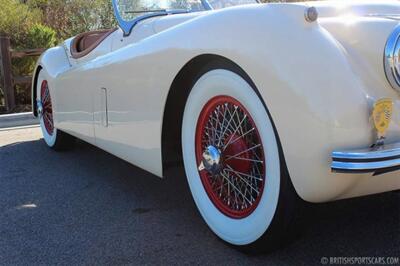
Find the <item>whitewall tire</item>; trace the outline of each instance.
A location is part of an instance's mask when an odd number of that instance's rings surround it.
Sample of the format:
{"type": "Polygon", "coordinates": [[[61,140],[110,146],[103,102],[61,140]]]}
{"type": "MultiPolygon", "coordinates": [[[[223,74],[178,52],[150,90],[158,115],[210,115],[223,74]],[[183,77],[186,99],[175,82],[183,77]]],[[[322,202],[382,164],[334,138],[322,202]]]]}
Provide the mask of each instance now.
{"type": "Polygon", "coordinates": [[[63,132],[58,130],[54,125],[54,121],[53,104],[51,96],[50,83],[49,85],[48,79],[44,70],[41,70],[39,74],[37,79],[36,90],[36,101],[39,120],[44,140],[47,146],[55,150],[63,150],[68,148],[73,145],[74,138],[71,136],[63,132]]]}
{"type": "MultiPolygon", "coordinates": [[[[196,204],[202,216],[213,232],[225,241],[235,246],[250,247],[264,238],[275,241],[276,237],[269,239],[268,235],[276,235],[278,229],[274,229],[272,225],[280,216],[278,212],[278,204],[282,204],[281,187],[281,177],[283,172],[279,144],[273,124],[265,107],[252,86],[241,75],[226,69],[211,69],[203,74],[194,85],[188,98],[184,112],[182,131],[182,145],[184,165],[190,189],[196,204]]],[[[268,243],[264,246],[273,245],[275,243],[268,243]]]]}

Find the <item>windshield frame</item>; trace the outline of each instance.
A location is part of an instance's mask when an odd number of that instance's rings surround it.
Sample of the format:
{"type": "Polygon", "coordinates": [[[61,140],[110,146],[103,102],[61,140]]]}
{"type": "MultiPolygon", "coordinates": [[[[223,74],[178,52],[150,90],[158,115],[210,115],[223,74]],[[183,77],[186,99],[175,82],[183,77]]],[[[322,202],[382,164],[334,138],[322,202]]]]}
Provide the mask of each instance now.
{"type": "MultiPolygon", "coordinates": [[[[114,10],[114,14],[120,27],[123,31],[124,35],[124,37],[129,36],[136,24],[137,24],[141,21],[146,19],[159,16],[163,16],[173,14],[180,14],[193,12],[189,10],[161,10],[153,12],[149,11],[149,13],[146,13],[133,19],[134,20],[128,21],[124,20],[121,15],[118,8],[117,0],[112,0],[113,8],[114,10]]],[[[203,7],[205,11],[212,10],[214,10],[208,1],[209,0],[200,0],[203,7]]]]}

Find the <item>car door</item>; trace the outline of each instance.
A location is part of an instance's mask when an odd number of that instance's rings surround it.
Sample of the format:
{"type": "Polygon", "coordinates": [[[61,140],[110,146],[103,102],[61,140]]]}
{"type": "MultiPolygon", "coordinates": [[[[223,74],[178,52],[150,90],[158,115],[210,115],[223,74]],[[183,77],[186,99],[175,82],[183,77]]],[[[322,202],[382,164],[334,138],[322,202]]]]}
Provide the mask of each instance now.
{"type": "Polygon", "coordinates": [[[56,124],[57,128],[68,133],[84,140],[90,143],[94,143],[93,114],[93,94],[91,90],[91,85],[95,78],[96,77],[89,77],[82,75],[82,66],[72,67],[67,72],[60,74],[57,79],[57,83],[53,91],[55,94],[55,99],[57,108],[56,111],[56,124]]]}
{"type": "MultiPolygon", "coordinates": [[[[94,127],[96,142],[97,146],[113,154],[155,174],[161,176],[161,140],[160,136],[161,122],[160,118],[161,108],[159,98],[160,91],[154,88],[152,83],[152,79],[149,78],[151,69],[145,61],[145,59],[137,58],[124,62],[123,58],[128,54],[126,50],[119,53],[115,53],[112,57],[114,62],[108,66],[98,70],[97,79],[101,84],[97,83],[93,88],[94,94],[93,102],[94,110],[94,127]]],[[[135,52],[130,51],[130,56],[135,52]]]]}
{"type": "Polygon", "coordinates": [[[77,58],[71,56],[71,44],[75,38],[68,39],[64,44],[64,48],[69,56],[70,68],[59,76],[57,80],[58,83],[56,92],[58,96],[55,98],[60,100],[57,106],[57,119],[59,128],[90,143],[95,143],[94,132],[94,122],[93,118],[94,112],[93,106],[97,90],[95,92],[94,88],[98,88],[102,84],[97,84],[98,80],[95,74],[89,75],[85,72],[96,64],[97,59],[111,52],[115,30],[110,29],[110,34],[103,40],[92,50],[84,56],[77,58]]]}

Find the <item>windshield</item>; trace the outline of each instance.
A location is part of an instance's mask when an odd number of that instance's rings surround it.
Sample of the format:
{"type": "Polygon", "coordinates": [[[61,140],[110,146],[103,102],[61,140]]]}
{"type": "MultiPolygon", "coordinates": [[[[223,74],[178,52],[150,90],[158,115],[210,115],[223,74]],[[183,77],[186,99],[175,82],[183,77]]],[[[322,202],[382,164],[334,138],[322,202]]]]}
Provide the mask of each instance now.
{"type": "Polygon", "coordinates": [[[155,16],[166,14],[172,14],[202,11],[207,10],[219,9],[239,5],[251,4],[258,3],[258,0],[113,0],[113,5],[115,10],[115,14],[120,25],[127,36],[131,30],[140,19],[155,16]]]}
{"type": "Polygon", "coordinates": [[[210,0],[207,2],[211,5],[212,9],[220,9],[234,6],[241,5],[252,4],[259,3],[259,1],[255,0],[210,0]]]}
{"type": "Polygon", "coordinates": [[[157,0],[138,0],[134,1],[130,0],[116,0],[117,4],[117,7],[121,17],[126,21],[132,20],[147,13],[156,12],[176,11],[187,12],[192,12],[205,10],[201,1],[197,0],[175,0],[171,1],[157,0]]]}

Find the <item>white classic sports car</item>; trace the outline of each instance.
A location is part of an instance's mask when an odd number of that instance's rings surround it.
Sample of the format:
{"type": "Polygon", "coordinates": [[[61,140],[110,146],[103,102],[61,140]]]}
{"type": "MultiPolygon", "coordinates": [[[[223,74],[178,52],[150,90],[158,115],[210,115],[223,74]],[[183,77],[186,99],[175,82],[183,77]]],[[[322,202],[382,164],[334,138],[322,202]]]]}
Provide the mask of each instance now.
{"type": "Polygon", "coordinates": [[[160,177],[167,177],[169,169],[177,164],[184,166],[190,189],[200,213],[213,232],[226,242],[245,249],[277,247],[290,231],[296,204],[299,199],[314,203],[331,201],[400,189],[400,14],[400,1],[328,1],[286,4],[261,4],[254,0],[112,0],[119,28],[83,33],[44,53],[39,60],[33,82],[34,114],[39,117],[44,139],[48,146],[56,150],[68,149],[75,137],[84,140],[160,177]]]}

